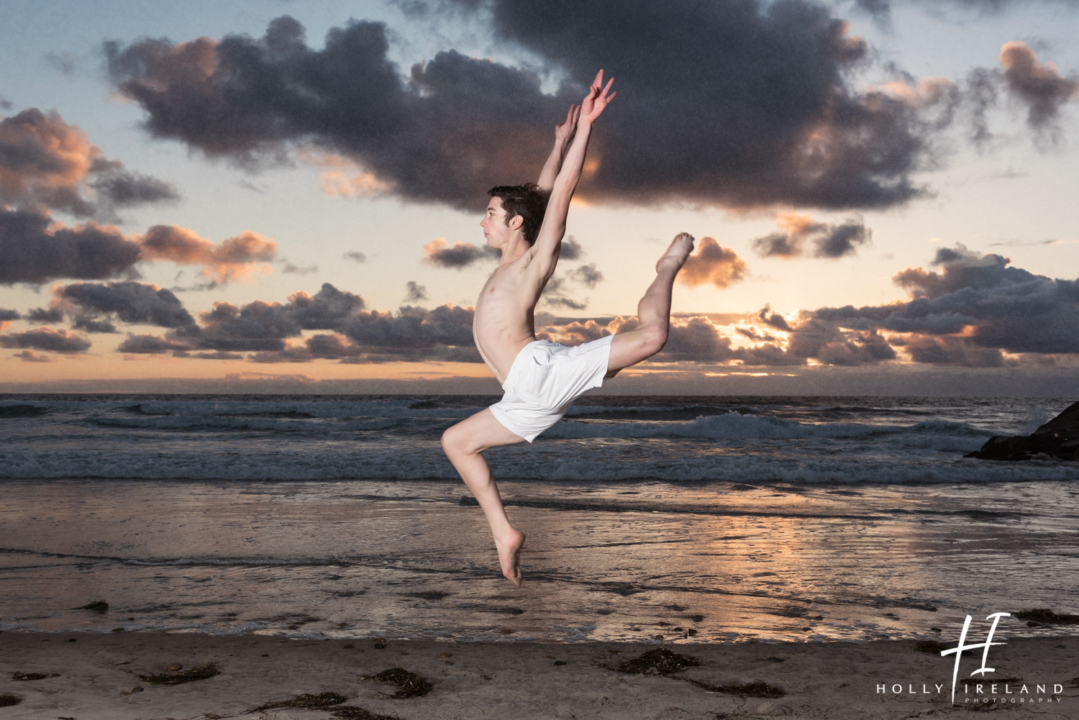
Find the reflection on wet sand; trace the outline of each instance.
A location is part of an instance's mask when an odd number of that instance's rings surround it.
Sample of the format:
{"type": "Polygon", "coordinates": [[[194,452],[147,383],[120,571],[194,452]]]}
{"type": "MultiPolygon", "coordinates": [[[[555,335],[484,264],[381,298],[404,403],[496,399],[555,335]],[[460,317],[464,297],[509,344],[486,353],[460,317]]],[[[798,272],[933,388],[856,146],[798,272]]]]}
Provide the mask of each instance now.
{"type": "MultiPolygon", "coordinates": [[[[1049,482],[971,486],[610,483],[503,482],[503,492],[515,524],[530,531],[522,590],[501,579],[482,515],[457,484],[442,482],[203,483],[67,481],[5,482],[0,488],[0,628],[98,631],[154,629],[341,637],[384,637],[567,641],[584,640],[691,642],[765,640],[812,641],[939,636],[960,626],[965,616],[1040,607],[1073,613],[1073,579],[1079,575],[1078,493],[1067,483],[1049,482]],[[104,615],[77,608],[99,598],[111,605],[104,615]]],[[[1043,632],[1014,621],[1009,635],[1043,632]]]]}

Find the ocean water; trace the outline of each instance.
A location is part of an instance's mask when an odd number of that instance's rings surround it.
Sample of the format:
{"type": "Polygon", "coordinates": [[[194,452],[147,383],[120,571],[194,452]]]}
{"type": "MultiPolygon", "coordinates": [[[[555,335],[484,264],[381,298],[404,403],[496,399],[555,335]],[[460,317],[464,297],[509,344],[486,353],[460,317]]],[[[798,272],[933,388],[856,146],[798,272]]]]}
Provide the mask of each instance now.
{"type": "MultiPolygon", "coordinates": [[[[471,640],[819,641],[956,634],[965,616],[1034,608],[1079,613],[1079,466],[1056,461],[997,463],[964,458],[994,434],[1026,434],[1070,404],[1041,399],[586,397],[536,442],[492,450],[488,454],[513,523],[528,534],[520,590],[500,577],[487,523],[438,446],[442,430],[497,400],[464,396],[20,396],[0,397],[0,630],[135,631],[258,633],[304,637],[396,637],[471,640]],[[78,609],[99,598],[109,602],[108,613],[78,609]]],[[[1006,619],[1000,630],[1015,635],[1069,632],[1006,619]]]]}

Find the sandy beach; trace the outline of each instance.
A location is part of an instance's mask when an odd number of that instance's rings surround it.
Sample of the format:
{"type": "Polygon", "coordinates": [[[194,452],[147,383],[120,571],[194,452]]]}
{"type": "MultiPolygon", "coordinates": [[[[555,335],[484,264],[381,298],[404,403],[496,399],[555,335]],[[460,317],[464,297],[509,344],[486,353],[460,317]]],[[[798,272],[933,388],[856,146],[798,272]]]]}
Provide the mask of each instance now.
{"type": "Polygon", "coordinates": [[[0,709],[0,717],[16,719],[65,718],[79,720],[254,718],[446,718],[669,718],[704,719],[742,717],[830,718],[906,718],[974,711],[1006,712],[1013,717],[1075,718],[1079,712],[1079,637],[1014,639],[992,650],[990,661],[996,671],[980,682],[969,677],[980,666],[981,652],[965,653],[951,704],[953,658],[916,649],[912,641],[795,644],[677,645],[658,669],[646,667],[663,644],[576,643],[568,644],[337,640],[310,641],[264,636],[218,636],[154,633],[4,633],[0,634],[0,696],[16,696],[21,702],[0,709]],[[397,686],[370,677],[396,667],[420,677],[413,683],[430,691],[413,698],[394,698],[397,686]],[[177,685],[145,681],[155,675],[168,677],[211,667],[219,674],[177,685]],[[324,695],[322,709],[280,706],[298,697],[324,695]],[[643,673],[624,672],[619,667],[646,654],[643,673]],[[678,656],[700,662],[679,669],[678,656]]]}

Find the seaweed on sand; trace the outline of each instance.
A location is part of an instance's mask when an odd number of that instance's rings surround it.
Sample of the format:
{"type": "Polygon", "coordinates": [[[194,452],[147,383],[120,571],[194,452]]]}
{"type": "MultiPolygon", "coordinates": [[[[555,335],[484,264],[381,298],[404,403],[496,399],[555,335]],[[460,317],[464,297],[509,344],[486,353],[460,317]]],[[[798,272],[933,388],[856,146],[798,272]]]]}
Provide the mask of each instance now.
{"type": "Polygon", "coordinates": [[[355,706],[342,706],[332,711],[332,716],[344,720],[400,720],[395,716],[390,716],[372,713],[365,709],[355,706]]]}
{"type": "Polygon", "coordinates": [[[633,674],[657,674],[665,676],[673,673],[680,672],[691,666],[697,666],[701,664],[698,659],[677,654],[665,648],[658,648],[647,652],[636,658],[628,660],[620,664],[617,669],[623,672],[633,674]]]}
{"type": "Polygon", "coordinates": [[[332,716],[344,720],[399,720],[395,717],[373,713],[361,707],[341,704],[347,699],[342,695],[330,691],[316,695],[302,694],[285,701],[280,701],[266,704],[248,711],[248,713],[263,712],[268,710],[286,708],[298,708],[314,710],[324,710],[330,712],[332,716]]]}
{"type": "Polygon", "coordinates": [[[248,711],[248,713],[263,712],[267,710],[283,708],[327,709],[345,702],[346,698],[342,695],[331,692],[326,692],[317,695],[303,694],[294,697],[288,700],[268,703],[248,711]]]}
{"type": "Polygon", "coordinates": [[[12,677],[12,680],[17,681],[30,681],[43,679],[49,677],[47,674],[41,673],[29,673],[15,672],[12,677]]]}
{"type": "Polygon", "coordinates": [[[1013,614],[1016,619],[1027,621],[1031,621],[1046,624],[1079,624],[1079,615],[1054,613],[1051,609],[1043,608],[1019,611],[1013,614]]]}
{"type": "Polygon", "coordinates": [[[7,707],[16,705],[22,702],[22,698],[9,694],[4,693],[0,695],[0,707],[7,707]]]}
{"type": "Polygon", "coordinates": [[[398,689],[392,696],[398,699],[405,699],[423,696],[432,690],[432,685],[420,676],[399,667],[394,667],[371,676],[364,676],[363,678],[397,685],[398,689]]]}
{"type": "Polygon", "coordinates": [[[141,681],[151,684],[176,685],[195,681],[209,679],[221,673],[215,662],[210,662],[203,665],[182,671],[174,671],[151,675],[137,675],[141,681]]]}
{"type": "MultiPolygon", "coordinates": [[[[616,668],[623,672],[635,674],[655,674],[667,676],[680,672],[691,666],[698,666],[702,663],[696,658],[680,655],[665,648],[659,648],[647,652],[638,657],[624,662],[616,668]]],[[[689,678],[678,678],[708,691],[741,696],[773,699],[783,697],[786,693],[781,689],[760,681],[745,683],[730,683],[718,686],[689,678]]]]}
{"type": "Polygon", "coordinates": [[[912,649],[922,652],[933,654],[938,654],[945,650],[949,649],[949,646],[941,642],[934,640],[919,640],[912,645],[912,649]]]}
{"type": "Polygon", "coordinates": [[[730,683],[717,686],[691,679],[685,677],[686,681],[708,691],[740,696],[775,699],[785,696],[786,692],[779,688],[760,681],[745,683],[730,683]]]}
{"type": "Polygon", "coordinates": [[[102,614],[106,613],[109,608],[109,604],[104,600],[96,600],[76,609],[83,609],[102,614]]]}

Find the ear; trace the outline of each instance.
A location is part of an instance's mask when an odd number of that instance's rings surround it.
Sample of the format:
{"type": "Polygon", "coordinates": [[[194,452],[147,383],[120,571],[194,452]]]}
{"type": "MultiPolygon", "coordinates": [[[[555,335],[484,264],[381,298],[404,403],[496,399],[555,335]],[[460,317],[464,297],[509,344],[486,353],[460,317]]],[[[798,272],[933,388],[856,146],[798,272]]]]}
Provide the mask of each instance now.
{"type": "Polygon", "coordinates": [[[523,217],[520,215],[516,215],[509,221],[509,228],[512,230],[516,230],[521,228],[523,224],[523,217]]]}

